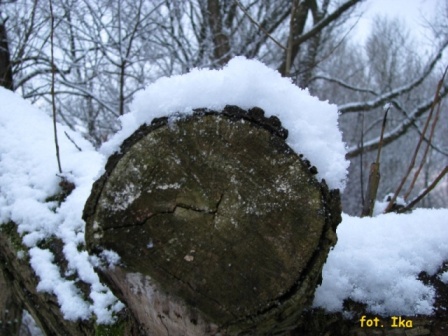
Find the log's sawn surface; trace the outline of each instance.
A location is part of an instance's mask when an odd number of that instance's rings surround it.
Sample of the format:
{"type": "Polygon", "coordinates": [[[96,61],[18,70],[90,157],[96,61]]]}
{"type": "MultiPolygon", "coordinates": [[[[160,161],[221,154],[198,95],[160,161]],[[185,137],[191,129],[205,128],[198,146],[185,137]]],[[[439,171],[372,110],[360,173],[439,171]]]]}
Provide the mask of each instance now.
{"type": "Polygon", "coordinates": [[[339,191],[331,190],[315,178],[316,168],[286,144],[287,132],[276,117],[265,118],[262,110],[256,107],[247,111],[228,105],[221,113],[204,109],[197,110],[191,115],[156,119],[149,125],[144,125],[122,144],[120,151],[109,158],[104,175],[95,183],[84,210],[87,247],[90,253],[103,258],[110,249],[120,255],[120,263],[112,267],[102,267],[98,269],[102,278],[125,304],[139,323],[139,328],[148,335],[263,335],[282,334],[300,324],[303,309],[310,305],[330,248],[336,243],[336,226],[341,222],[339,191]]]}

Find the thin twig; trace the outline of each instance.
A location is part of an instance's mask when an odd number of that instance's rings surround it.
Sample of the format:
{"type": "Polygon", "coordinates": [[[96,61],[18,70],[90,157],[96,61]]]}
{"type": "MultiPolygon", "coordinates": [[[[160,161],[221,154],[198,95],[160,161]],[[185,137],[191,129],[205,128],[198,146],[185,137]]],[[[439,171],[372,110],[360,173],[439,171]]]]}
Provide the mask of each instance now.
{"type": "Polygon", "coordinates": [[[64,133],[66,136],[79,151],[82,152],[82,150],[74,141],[65,130],[64,133]]]}
{"type": "Polygon", "coordinates": [[[53,9],[52,0],[49,0],[50,14],[50,22],[51,26],[50,37],[50,42],[51,64],[52,69],[51,74],[51,95],[52,105],[53,123],[54,137],[57,161],[59,173],[62,174],[62,170],[60,157],[58,139],[57,130],[56,113],[55,90],[55,76],[54,53],[54,16],[53,9]]]}
{"type": "MultiPolygon", "coordinates": [[[[417,179],[425,163],[426,158],[429,151],[430,146],[431,148],[431,143],[435,132],[435,128],[438,122],[440,114],[441,108],[441,100],[439,99],[436,113],[432,124],[430,133],[429,137],[426,142],[426,147],[419,166],[417,170],[414,174],[413,179],[407,191],[404,196],[405,201],[408,198],[414,187],[417,179]]],[[[447,66],[442,77],[442,82],[444,78],[445,77],[448,70],[448,66],[447,66]]]]}
{"type": "Polygon", "coordinates": [[[432,103],[428,117],[426,121],[418,142],[413,154],[411,161],[405,174],[401,182],[390,201],[386,209],[385,208],[385,213],[390,212],[397,198],[408,178],[411,172],[415,165],[416,159],[421,146],[423,142],[431,119],[436,105],[437,105],[440,100],[440,92],[442,88],[446,72],[445,72],[442,77],[438,83],[434,98],[432,103]]]}
{"type": "MultiPolygon", "coordinates": [[[[364,189],[364,178],[363,159],[363,151],[361,151],[360,156],[360,178],[361,192],[361,196],[362,206],[364,209],[365,204],[364,189]]],[[[361,120],[361,143],[360,145],[362,149],[364,146],[364,114],[360,112],[359,116],[361,120]]]]}
{"type": "Polygon", "coordinates": [[[284,50],[287,50],[287,47],[286,47],[277,40],[252,17],[240,2],[239,0],[235,0],[235,1],[238,6],[249,19],[252,23],[256,25],[263,33],[277,45],[284,50]]]}
{"type": "Polygon", "coordinates": [[[400,213],[405,212],[409,210],[414,206],[430,192],[431,192],[440,181],[448,172],[448,166],[446,166],[442,171],[430,185],[413,200],[403,208],[399,210],[400,213]]]}

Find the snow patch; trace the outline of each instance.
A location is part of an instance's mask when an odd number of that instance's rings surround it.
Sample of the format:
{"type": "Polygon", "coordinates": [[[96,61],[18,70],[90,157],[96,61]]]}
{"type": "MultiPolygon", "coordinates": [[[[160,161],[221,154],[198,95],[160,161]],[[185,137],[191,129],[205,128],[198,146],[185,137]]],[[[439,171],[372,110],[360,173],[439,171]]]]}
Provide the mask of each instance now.
{"type": "Polygon", "coordinates": [[[156,189],[162,190],[173,189],[178,189],[182,186],[178,183],[173,183],[171,184],[165,184],[156,186],[156,189]]]}
{"type": "Polygon", "coordinates": [[[443,273],[442,273],[440,277],[440,279],[443,283],[448,284],[448,271],[447,271],[443,273]]]}
{"type": "Polygon", "coordinates": [[[371,313],[383,315],[411,315],[432,313],[435,292],[433,287],[423,284],[418,278],[418,274],[423,270],[432,276],[448,257],[448,231],[445,226],[448,215],[448,209],[418,209],[410,214],[400,214],[390,213],[371,218],[367,217],[362,218],[354,217],[343,214],[343,221],[337,228],[338,241],[335,247],[330,253],[323,269],[323,281],[316,291],[314,302],[314,306],[324,308],[330,311],[342,311],[344,300],[348,298],[366,304],[371,313]]]}

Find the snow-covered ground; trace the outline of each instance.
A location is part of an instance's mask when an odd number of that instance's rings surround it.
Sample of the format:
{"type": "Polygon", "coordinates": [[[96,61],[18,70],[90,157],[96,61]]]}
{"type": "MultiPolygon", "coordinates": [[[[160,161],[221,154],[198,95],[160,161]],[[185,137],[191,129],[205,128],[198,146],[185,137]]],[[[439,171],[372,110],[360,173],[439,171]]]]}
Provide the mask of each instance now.
{"type": "MultiPolygon", "coordinates": [[[[89,319],[93,314],[101,324],[113,322],[113,314],[121,309],[122,305],[100,281],[92,266],[95,261],[84,250],[84,223],[81,218],[84,205],[94,181],[102,172],[107,156],[119,149],[119,144],[142,123],[150,122],[152,118],[176,112],[188,113],[198,106],[219,110],[228,104],[249,108],[255,106],[263,108],[267,116],[277,115],[289,132],[288,144],[297,152],[302,153],[319,169],[318,179],[324,178],[331,188],[344,188],[348,164],[344,157],[345,151],[337,123],[337,108],[313,97],[259,62],[236,57],[223,70],[194,70],[187,75],[161,79],[136,96],[131,113],[121,118],[123,129],[98,151],[78,135],[62,125],[58,125],[59,143],[64,177],[76,185],[75,189],[59,207],[46,199],[58,192],[58,177],[51,118],[11,92],[0,88],[0,224],[15,221],[27,250],[17,252],[20,258],[29,257],[32,266],[40,280],[38,289],[55,294],[66,319],[89,319]],[[68,262],[69,273],[62,276],[51,251],[38,247],[39,242],[51,236],[58,237],[64,242],[63,252],[68,262]],[[89,298],[84,298],[73,280],[67,278],[73,274],[91,286],[89,298]],[[64,132],[83,150],[78,150],[64,132]]],[[[323,271],[323,283],[317,290],[314,305],[333,311],[341,311],[343,299],[347,298],[366,303],[370,311],[379,314],[431,314],[434,300],[434,289],[418,280],[417,275],[423,270],[432,275],[442,263],[448,259],[448,231],[446,227],[448,209],[436,210],[419,209],[410,214],[391,214],[362,219],[343,215],[343,221],[338,228],[338,243],[331,252],[323,271]]],[[[448,284],[448,274],[444,273],[441,278],[448,284]]]]}

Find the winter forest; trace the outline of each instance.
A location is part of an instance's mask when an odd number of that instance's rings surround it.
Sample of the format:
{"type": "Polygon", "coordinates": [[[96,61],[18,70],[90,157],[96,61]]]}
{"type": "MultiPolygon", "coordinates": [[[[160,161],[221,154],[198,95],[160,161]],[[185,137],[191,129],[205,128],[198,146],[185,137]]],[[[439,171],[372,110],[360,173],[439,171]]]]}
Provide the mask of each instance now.
{"type": "MultiPolygon", "coordinates": [[[[59,130],[61,139],[81,152],[87,147],[78,172],[75,158],[70,159],[61,152],[62,166],[73,167],[75,186],[85,175],[91,180],[98,175],[96,171],[79,173],[90,161],[95,168],[105,164],[95,151],[112,154],[108,147],[121,132],[127,115],[143,107],[141,92],[147,87],[146,97],[155,97],[163,85],[147,86],[164,77],[193,74],[196,69],[222,69],[228,66],[229,73],[244,72],[244,59],[257,60],[321,101],[333,104],[338,112],[338,125],[345,147],[345,159],[350,162],[341,196],[343,225],[338,232],[338,247],[324,269],[322,286],[317,290],[313,306],[332,312],[342,311],[342,303],[347,298],[367,305],[367,311],[378,314],[429,315],[434,311],[435,289],[417,278],[420,271],[438,275],[443,284],[448,283],[446,231],[442,225],[447,213],[428,210],[448,208],[448,130],[447,97],[448,2],[437,0],[437,11],[432,17],[421,17],[423,38],[415,33],[415,28],[392,16],[375,16],[369,33],[361,39],[354,36],[357,26],[368,7],[368,0],[119,0],[0,0],[0,86],[15,93],[65,127],[67,132],[59,130]],[[362,223],[358,217],[377,215],[383,212],[409,212],[416,208],[414,217],[403,220],[391,213],[387,223],[367,217],[362,223]],[[379,170],[376,193],[370,194],[373,162],[379,170]],[[414,239],[425,221],[435,223],[419,240],[414,239]],[[369,255],[375,255],[384,262],[365,262],[369,255]],[[378,283],[368,278],[376,272],[383,275],[378,283]],[[342,280],[331,283],[325,282],[325,274],[342,280]],[[404,300],[393,302],[389,298],[402,296],[404,300]],[[370,202],[375,202],[375,209],[366,210],[370,202]],[[412,249],[404,241],[416,241],[412,249]]],[[[53,275],[59,280],[43,281],[52,272],[53,259],[39,243],[52,229],[32,236],[29,229],[18,229],[29,251],[30,263],[41,281],[41,289],[56,296],[63,315],[69,320],[88,320],[93,313],[97,321],[110,323],[123,306],[92,272],[96,262],[82,253],[83,238],[68,238],[71,224],[76,235],[84,235],[84,226],[70,219],[70,204],[81,209],[72,216],[79,216],[92,184],[80,182],[82,196],[56,211],[68,225],[54,234],[64,242],[64,254],[68,263],[66,276],[53,275]],[[73,274],[91,287],[89,303],[77,301],[78,291],[73,285],[73,274]]],[[[12,208],[16,200],[8,199],[6,177],[0,181],[0,225],[15,221],[12,208]]],[[[23,318],[21,335],[42,335],[27,312],[23,318]]],[[[0,105],[14,106],[16,101],[3,94],[0,105]]],[[[156,98],[144,104],[164,108],[164,103],[156,98]]],[[[266,69],[266,80],[272,79],[272,88],[280,82],[266,69]]],[[[53,160],[56,154],[52,150],[41,157],[53,160]]],[[[197,86],[207,91],[207,84],[196,78],[197,86]]],[[[6,144],[10,134],[0,134],[0,140],[6,144]]],[[[164,100],[178,93],[167,89],[164,100]]],[[[111,265],[116,255],[104,256],[111,265]]],[[[46,132],[36,123],[36,132],[46,132]]],[[[48,137],[52,137],[54,129],[48,128],[48,137]]]]}

